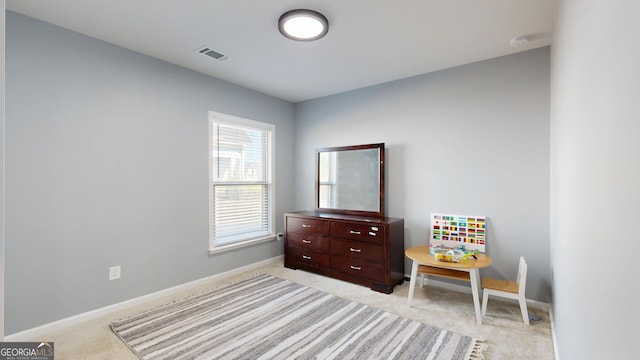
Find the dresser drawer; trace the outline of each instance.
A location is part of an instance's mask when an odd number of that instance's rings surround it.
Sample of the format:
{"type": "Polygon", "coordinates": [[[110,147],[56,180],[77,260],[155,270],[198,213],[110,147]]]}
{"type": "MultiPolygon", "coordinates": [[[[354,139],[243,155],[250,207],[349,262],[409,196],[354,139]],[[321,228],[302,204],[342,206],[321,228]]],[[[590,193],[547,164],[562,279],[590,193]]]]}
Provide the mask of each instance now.
{"type": "Polygon", "coordinates": [[[363,259],[380,264],[384,264],[384,246],[370,242],[332,238],[331,249],[332,254],[345,256],[363,259]]]}
{"type": "Polygon", "coordinates": [[[287,255],[290,260],[293,261],[321,268],[330,268],[330,254],[316,251],[293,247],[288,247],[286,251],[287,251],[287,255]]]}
{"type": "Polygon", "coordinates": [[[324,236],[309,234],[301,233],[297,233],[287,232],[287,245],[292,246],[315,250],[324,251],[328,252],[330,247],[329,244],[329,238],[324,236]]]}
{"type": "Polygon", "coordinates": [[[384,265],[374,263],[361,259],[337,255],[332,255],[332,269],[339,272],[383,282],[385,278],[385,274],[384,265]]]}
{"type": "Polygon", "coordinates": [[[324,235],[329,235],[329,222],[325,220],[320,220],[303,218],[291,217],[287,217],[286,220],[286,224],[285,224],[287,232],[292,232],[309,234],[324,235]]]}
{"type": "Polygon", "coordinates": [[[384,241],[384,227],[379,225],[361,224],[341,222],[331,222],[330,231],[332,236],[347,238],[357,240],[381,243],[384,241]]]}

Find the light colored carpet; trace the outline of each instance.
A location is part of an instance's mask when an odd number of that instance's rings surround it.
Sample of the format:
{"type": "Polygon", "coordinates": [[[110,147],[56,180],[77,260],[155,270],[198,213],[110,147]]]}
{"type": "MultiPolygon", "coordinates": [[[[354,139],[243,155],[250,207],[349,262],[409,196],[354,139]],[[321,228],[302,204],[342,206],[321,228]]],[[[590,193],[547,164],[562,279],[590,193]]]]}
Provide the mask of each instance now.
{"type": "Polygon", "coordinates": [[[378,308],[388,312],[468,336],[485,339],[489,347],[484,353],[486,359],[507,360],[527,360],[531,359],[550,360],[554,359],[553,347],[549,316],[546,311],[530,308],[530,313],[541,317],[541,321],[533,321],[529,327],[522,322],[517,303],[504,302],[493,298],[489,301],[487,315],[483,320],[483,325],[477,325],[471,295],[431,286],[416,289],[411,309],[407,307],[408,282],[396,287],[393,293],[388,295],[375,292],[368,288],[298,270],[284,268],[282,262],[275,262],[256,269],[249,274],[242,274],[219,280],[187,292],[177,293],[169,297],[124,310],[58,331],[32,340],[37,341],[44,339],[55,342],[56,359],[108,359],[135,360],[139,358],[110,330],[110,322],[137,314],[150,308],[156,307],[236,281],[256,273],[265,273],[318,289],[351,300],[378,308]]]}
{"type": "Polygon", "coordinates": [[[113,323],[111,328],[142,359],[151,360],[202,359],[267,359],[271,360],[302,359],[429,359],[465,360],[481,358],[482,351],[486,346],[482,341],[405,318],[315,289],[269,275],[262,274],[223,286],[212,291],[186,298],[113,323]]]}

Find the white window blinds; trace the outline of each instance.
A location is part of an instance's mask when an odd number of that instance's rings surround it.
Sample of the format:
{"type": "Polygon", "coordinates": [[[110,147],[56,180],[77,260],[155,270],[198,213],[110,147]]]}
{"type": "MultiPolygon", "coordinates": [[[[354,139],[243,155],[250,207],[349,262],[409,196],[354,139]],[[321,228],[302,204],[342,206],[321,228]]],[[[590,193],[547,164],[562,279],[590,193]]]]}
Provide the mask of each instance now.
{"type": "Polygon", "coordinates": [[[319,208],[335,208],[337,204],[335,200],[337,191],[336,170],[336,152],[323,152],[319,154],[319,164],[318,162],[319,170],[319,208]]]}
{"type": "Polygon", "coordinates": [[[273,178],[272,169],[273,147],[272,141],[274,129],[273,125],[238,118],[213,112],[211,122],[211,224],[211,247],[215,248],[240,242],[251,241],[274,236],[273,217],[273,178]]]}

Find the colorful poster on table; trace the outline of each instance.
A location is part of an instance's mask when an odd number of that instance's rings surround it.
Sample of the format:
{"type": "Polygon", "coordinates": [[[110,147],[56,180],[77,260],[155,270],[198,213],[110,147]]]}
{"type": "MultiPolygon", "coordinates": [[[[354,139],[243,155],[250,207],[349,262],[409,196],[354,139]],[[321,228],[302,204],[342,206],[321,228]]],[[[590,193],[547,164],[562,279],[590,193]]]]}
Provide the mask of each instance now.
{"type": "Polygon", "coordinates": [[[486,217],[482,216],[472,216],[441,214],[431,214],[430,246],[443,246],[447,248],[456,248],[463,247],[467,250],[477,250],[481,252],[485,252],[486,236],[486,217]]]}

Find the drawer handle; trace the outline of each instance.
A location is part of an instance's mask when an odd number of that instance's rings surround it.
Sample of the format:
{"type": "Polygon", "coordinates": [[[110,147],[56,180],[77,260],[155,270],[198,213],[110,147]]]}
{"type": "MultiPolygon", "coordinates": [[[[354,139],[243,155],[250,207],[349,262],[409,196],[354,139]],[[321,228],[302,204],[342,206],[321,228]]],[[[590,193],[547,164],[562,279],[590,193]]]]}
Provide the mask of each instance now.
{"type": "Polygon", "coordinates": [[[371,230],[374,231],[378,231],[379,230],[378,227],[371,227],[371,230]]]}
{"type": "Polygon", "coordinates": [[[367,233],[371,236],[377,236],[377,233],[373,232],[372,232],[367,233]]]}
{"type": "Polygon", "coordinates": [[[303,239],[302,242],[303,243],[307,244],[311,244],[312,242],[313,241],[303,239]]]}
{"type": "Polygon", "coordinates": [[[311,260],[311,257],[306,255],[302,255],[303,259],[307,260],[311,260]]]}
{"type": "Polygon", "coordinates": [[[362,233],[359,231],[354,231],[352,230],[351,229],[350,234],[359,235],[362,233]]]}
{"type": "Polygon", "coordinates": [[[309,228],[312,226],[307,224],[302,224],[302,227],[305,228],[309,228]]]}
{"type": "Polygon", "coordinates": [[[359,253],[363,250],[359,249],[350,248],[350,251],[353,252],[359,253]]]}
{"type": "Polygon", "coordinates": [[[351,269],[360,271],[362,268],[360,267],[351,265],[350,267],[351,269]]]}

